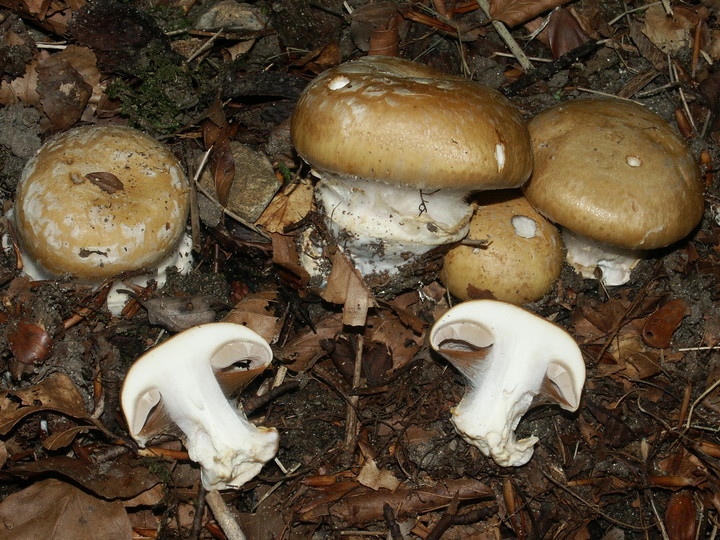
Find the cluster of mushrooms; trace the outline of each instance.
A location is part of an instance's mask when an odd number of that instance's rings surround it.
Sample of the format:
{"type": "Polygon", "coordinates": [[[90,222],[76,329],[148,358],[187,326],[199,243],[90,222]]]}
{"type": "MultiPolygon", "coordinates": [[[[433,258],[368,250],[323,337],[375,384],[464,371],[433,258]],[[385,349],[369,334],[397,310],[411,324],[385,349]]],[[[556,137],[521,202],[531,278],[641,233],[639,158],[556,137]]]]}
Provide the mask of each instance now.
{"type": "MultiPolygon", "coordinates": [[[[372,56],[346,63],[318,75],[301,96],[292,120],[291,141],[316,177],[316,200],[336,249],[342,250],[366,278],[387,282],[431,253],[445,253],[441,278],[453,296],[463,300],[434,323],[429,344],[469,379],[469,389],[453,412],[453,422],[463,438],[502,466],[520,466],[531,458],[536,437],[516,440],[514,431],[524,413],[539,400],[550,399],[571,412],[579,406],[586,370],[578,345],[566,331],[518,306],[545,296],[560,273],[564,257],[586,277],[600,277],[608,286],[625,283],[635,262],[650,250],[670,245],[691,233],[702,217],[704,202],[699,170],[688,147],[661,117],[631,102],[616,100],[577,100],[552,107],[526,123],[518,109],[498,92],[466,79],[444,75],[420,64],[392,57],[372,56]],[[489,290],[496,300],[472,299],[489,290]]],[[[13,218],[26,273],[39,280],[67,275],[94,286],[126,272],[139,282],[162,281],[166,266],[187,270],[191,264],[190,241],[185,231],[191,187],[174,155],[150,137],[128,128],[92,125],[52,137],[28,163],[19,184],[13,218]]],[[[122,405],[131,434],[142,446],[171,422],[181,429],[190,457],[200,465],[206,489],[236,488],[254,476],[278,449],[277,431],[255,426],[228,402],[224,392],[241,386],[272,362],[271,346],[251,330],[232,323],[209,323],[181,332],[143,355],[129,371],[122,390],[122,405]],[[193,375],[181,379],[173,375],[179,370],[193,375]]],[[[309,229],[301,240],[303,264],[321,285],[328,271],[327,239],[309,229]]],[[[115,312],[123,299],[110,303],[115,312]]]]}

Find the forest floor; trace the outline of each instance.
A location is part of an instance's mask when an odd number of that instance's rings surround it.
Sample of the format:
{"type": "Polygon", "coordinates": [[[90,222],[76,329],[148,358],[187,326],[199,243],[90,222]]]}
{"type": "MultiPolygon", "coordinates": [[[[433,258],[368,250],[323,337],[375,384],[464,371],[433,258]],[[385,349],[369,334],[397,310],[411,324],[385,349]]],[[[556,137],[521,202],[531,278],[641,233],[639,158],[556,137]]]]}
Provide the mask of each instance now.
{"type": "Polygon", "coordinates": [[[262,0],[246,4],[193,0],[83,1],[0,0],[0,166],[0,187],[6,211],[12,208],[21,168],[47,137],[80,124],[113,123],[141,128],[173,149],[192,179],[206,153],[209,157],[192,208],[194,270],[188,275],[171,275],[163,288],[138,288],[122,315],[112,317],[104,305],[105,288],[87,288],[67,279],[34,282],[23,276],[14,249],[6,249],[0,260],[0,484],[0,538],[233,538],[218,514],[230,516],[251,540],[322,538],[567,539],[715,538],[720,524],[720,353],[720,192],[713,172],[719,161],[720,47],[719,4],[714,0],[689,3],[585,0],[562,2],[496,0],[490,13],[504,24],[531,64],[525,69],[476,2],[405,2],[262,0]],[[611,287],[578,276],[567,264],[549,294],[525,307],[565,328],[579,343],[588,371],[580,408],[574,414],[549,405],[533,408],[520,422],[517,435],[539,437],[532,459],[525,466],[502,468],[458,436],[450,412],[466,391],[465,377],[428,348],[426,336],[436,319],[456,302],[433,275],[400,284],[370,300],[363,325],[345,326],[349,297],[331,296],[311,286],[294,258],[296,234],[314,218],[311,174],[289,144],[289,121],[299,94],[317,74],[369,52],[389,52],[499,89],[529,118],[552,105],[575,98],[613,96],[638,102],[661,116],[683,135],[703,170],[705,217],[689,237],[642,260],[627,284],[611,287]],[[186,327],[221,319],[247,325],[271,342],[275,360],[239,397],[252,422],[279,430],[278,456],[242,487],[221,492],[227,508],[207,507],[198,469],[177,436],[140,450],[129,435],[120,405],[120,387],[131,364],[151,347],[186,327]]]}

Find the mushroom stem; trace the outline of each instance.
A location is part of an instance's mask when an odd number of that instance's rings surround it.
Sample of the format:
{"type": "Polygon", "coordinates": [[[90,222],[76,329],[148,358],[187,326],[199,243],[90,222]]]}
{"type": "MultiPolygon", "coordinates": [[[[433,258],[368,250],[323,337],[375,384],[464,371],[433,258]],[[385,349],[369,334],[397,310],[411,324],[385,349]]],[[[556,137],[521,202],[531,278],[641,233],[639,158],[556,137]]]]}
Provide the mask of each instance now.
{"type": "Polygon", "coordinates": [[[422,190],[416,187],[395,186],[383,182],[366,180],[345,175],[338,175],[313,171],[320,179],[316,186],[316,196],[328,218],[333,235],[352,259],[359,271],[364,275],[387,273],[391,275],[397,273],[399,267],[438,246],[458,241],[467,234],[472,208],[466,199],[471,191],[463,189],[422,190]]]}
{"type": "Polygon", "coordinates": [[[619,286],[628,282],[632,271],[639,261],[647,256],[648,251],[631,249],[602,243],[571,231],[566,228],[562,228],[562,237],[567,250],[566,261],[583,277],[589,279],[600,279],[605,286],[619,286]]]}

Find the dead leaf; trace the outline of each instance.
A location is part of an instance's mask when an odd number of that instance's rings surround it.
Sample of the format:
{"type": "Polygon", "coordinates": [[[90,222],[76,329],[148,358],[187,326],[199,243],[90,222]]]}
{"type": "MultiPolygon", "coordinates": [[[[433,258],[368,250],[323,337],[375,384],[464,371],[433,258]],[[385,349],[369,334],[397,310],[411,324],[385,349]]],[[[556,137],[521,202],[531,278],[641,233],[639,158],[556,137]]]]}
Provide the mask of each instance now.
{"type": "Polygon", "coordinates": [[[68,376],[62,373],[56,372],[35,386],[20,390],[0,392],[0,434],[5,434],[19,421],[23,418],[38,411],[51,410],[76,418],[84,418],[88,416],[82,396],[68,376]]]}
{"type": "Polygon", "coordinates": [[[311,361],[317,358],[318,354],[323,352],[320,346],[320,340],[333,340],[343,330],[342,314],[331,314],[320,319],[315,325],[315,330],[309,329],[291,339],[282,349],[279,354],[279,358],[286,363],[288,369],[296,372],[303,371],[307,368],[311,361]]]}
{"type": "Polygon", "coordinates": [[[109,194],[112,194],[118,191],[124,190],[124,184],[118,177],[111,173],[107,172],[93,172],[85,175],[85,176],[92,184],[109,194]]]}
{"type": "Polygon", "coordinates": [[[589,41],[590,37],[585,34],[578,21],[568,9],[561,8],[554,11],[550,17],[545,30],[547,33],[548,44],[554,58],[557,58],[570,51],[589,41]]]}
{"type": "Polygon", "coordinates": [[[648,317],[642,331],[642,337],[646,344],[652,347],[662,349],[670,347],[672,336],[684,317],[690,314],[689,307],[685,300],[679,298],[669,301],[660,307],[648,317]]]}
{"type": "Polygon", "coordinates": [[[282,328],[282,320],[275,316],[272,306],[278,302],[278,297],[276,291],[266,291],[246,295],[243,299],[238,302],[235,306],[222,320],[226,322],[231,322],[245,326],[256,332],[268,342],[273,343],[277,339],[282,328]]]}
{"type": "Polygon", "coordinates": [[[528,21],[543,13],[547,12],[555,8],[568,2],[570,0],[490,0],[490,14],[493,18],[501,21],[511,28],[528,21]]]}
{"type": "Polygon", "coordinates": [[[304,287],[310,281],[310,276],[300,263],[298,252],[292,237],[271,233],[273,255],[272,259],[273,263],[279,267],[280,275],[282,280],[296,286],[298,288],[304,287]]]}
{"type": "Polygon", "coordinates": [[[665,514],[665,526],[668,540],[695,540],[697,531],[697,513],[693,493],[692,491],[685,489],[671,494],[665,514]]]}
{"type": "Polygon", "coordinates": [[[35,483],[19,492],[7,496],[0,504],[0,540],[72,539],[97,538],[129,539],[134,536],[129,518],[121,502],[98,499],[67,483],[54,479],[47,479],[35,483]]]}
{"type": "Polygon", "coordinates": [[[380,470],[377,466],[376,462],[372,459],[368,459],[363,467],[357,477],[359,483],[376,491],[382,489],[393,491],[400,485],[400,482],[393,473],[386,469],[380,470]]]}
{"type": "Polygon", "coordinates": [[[37,89],[44,114],[51,120],[53,130],[64,130],[76,123],[80,118],[92,93],[92,88],[72,66],[69,62],[58,55],[52,55],[39,61],[37,68],[38,78],[37,89]]]}
{"type": "Polygon", "coordinates": [[[457,493],[458,500],[475,500],[495,497],[493,491],[483,483],[475,479],[461,478],[436,483],[430,486],[411,487],[400,486],[393,493],[386,490],[378,491],[359,490],[355,493],[346,492],[339,500],[324,501],[310,509],[306,507],[301,508],[300,520],[315,521],[329,515],[341,520],[351,526],[361,526],[369,522],[383,519],[383,508],[386,503],[396,510],[396,518],[403,519],[446,507],[457,493]]]}
{"type": "Polygon", "coordinates": [[[123,455],[108,463],[93,463],[89,461],[62,456],[43,459],[39,461],[26,463],[2,470],[2,475],[27,478],[47,477],[49,473],[71,479],[89,491],[103,498],[110,499],[131,499],[160,483],[160,479],[145,466],[141,466],[139,461],[127,455],[123,455]]]}
{"type": "Polygon", "coordinates": [[[363,327],[366,323],[368,309],[375,304],[372,294],[359,273],[346,256],[338,249],[333,256],[332,269],[328,277],[325,290],[321,294],[322,298],[329,302],[343,305],[343,325],[363,327]]]}
{"type": "Polygon", "coordinates": [[[147,311],[149,324],[160,326],[172,332],[179,332],[197,325],[214,321],[217,315],[217,311],[227,306],[213,295],[201,295],[190,297],[166,297],[152,298],[145,300],[138,300],[147,311]]]}
{"type": "Polygon", "coordinates": [[[291,226],[302,220],[314,207],[313,188],[310,183],[304,183],[291,184],[287,186],[275,196],[255,224],[268,232],[282,234],[291,226]]]}

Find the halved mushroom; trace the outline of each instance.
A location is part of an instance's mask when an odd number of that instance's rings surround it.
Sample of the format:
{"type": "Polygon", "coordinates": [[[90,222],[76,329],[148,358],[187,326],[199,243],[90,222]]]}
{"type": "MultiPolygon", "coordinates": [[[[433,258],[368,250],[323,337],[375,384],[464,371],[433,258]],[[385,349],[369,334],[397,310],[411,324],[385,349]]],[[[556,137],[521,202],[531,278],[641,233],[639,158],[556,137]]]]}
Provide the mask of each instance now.
{"type": "Polygon", "coordinates": [[[233,389],[248,382],[272,361],[272,352],[267,342],[251,330],[241,325],[230,323],[210,323],[191,328],[171,338],[147,352],[136,361],[128,373],[123,385],[121,402],[131,436],[142,446],[159,434],[168,432],[172,422],[183,432],[185,445],[192,460],[200,464],[202,482],[206,489],[222,489],[240,486],[255,476],[266,462],[275,456],[278,446],[277,430],[256,426],[249,422],[241,411],[231,406],[221,387],[233,389]]]}
{"type": "Polygon", "coordinates": [[[534,436],[517,441],[514,432],[521,418],[533,404],[547,400],[558,403],[563,409],[574,411],[578,408],[585,378],[585,365],[579,347],[571,336],[560,327],[518,306],[494,300],[475,300],[459,304],[448,311],[435,323],[430,334],[430,346],[452,363],[469,380],[469,386],[462,400],[452,411],[452,421],[463,439],[502,466],[520,466],[528,462],[533,453],[533,447],[539,439],[534,436]]]}

